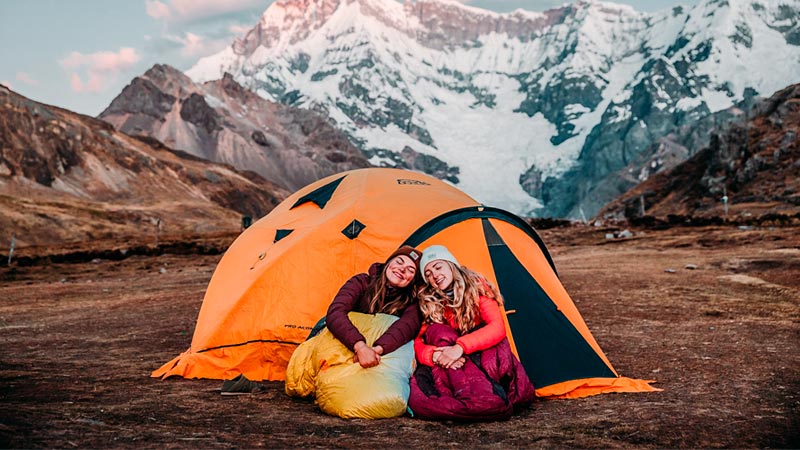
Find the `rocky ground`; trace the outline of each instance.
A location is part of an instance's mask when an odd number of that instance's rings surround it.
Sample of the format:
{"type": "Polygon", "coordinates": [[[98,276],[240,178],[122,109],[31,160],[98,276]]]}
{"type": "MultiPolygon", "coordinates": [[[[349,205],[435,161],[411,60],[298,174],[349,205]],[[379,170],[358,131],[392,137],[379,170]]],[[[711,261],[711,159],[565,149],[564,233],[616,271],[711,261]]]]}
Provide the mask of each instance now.
{"type": "Polygon", "coordinates": [[[149,379],[149,372],[188,348],[205,288],[220,256],[213,254],[136,254],[118,260],[77,258],[72,264],[29,259],[30,264],[0,268],[0,438],[1,448],[64,448],[311,447],[386,448],[400,444],[406,447],[642,448],[799,448],[800,436],[800,228],[718,226],[659,230],[630,230],[633,235],[602,227],[559,228],[542,231],[563,281],[593,333],[620,375],[656,380],[663,393],[611,394],[575,400],[540,401],[508,422],[469,424],[426,422],[406,417],[382,421],[344,420],[324,415],[311,402],[286,397],[281,382],[271,382],[265,394],[231,397],[219,396],[219,380],[149,379]]]}

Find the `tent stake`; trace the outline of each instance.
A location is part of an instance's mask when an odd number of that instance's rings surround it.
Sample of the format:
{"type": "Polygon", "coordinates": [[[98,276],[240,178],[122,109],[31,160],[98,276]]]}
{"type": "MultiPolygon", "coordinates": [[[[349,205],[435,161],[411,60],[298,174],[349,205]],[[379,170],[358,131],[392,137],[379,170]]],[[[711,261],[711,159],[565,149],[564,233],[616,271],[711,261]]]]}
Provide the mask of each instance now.
{"type": "Polygon", "coordinates": [[[13,232],[11,240],[9,253],[8,257],[8,261],[7,265],[10,266],[11,264],[13,253],[15,248],[15,244],[16,236],[13,232]]]}
{"type": "Polygon", "coordinates": [[[640,195],[640,217],[644,217],[645,215],[645,203],[643,195],[640,195]]]}
{"type": "Polygon", "coordinates": [[[722,199],[724,210],[724,215],[726,222],[728,218],[728,198],[726,190],[726,186],[723,186],[723,195],[722,199]]]}

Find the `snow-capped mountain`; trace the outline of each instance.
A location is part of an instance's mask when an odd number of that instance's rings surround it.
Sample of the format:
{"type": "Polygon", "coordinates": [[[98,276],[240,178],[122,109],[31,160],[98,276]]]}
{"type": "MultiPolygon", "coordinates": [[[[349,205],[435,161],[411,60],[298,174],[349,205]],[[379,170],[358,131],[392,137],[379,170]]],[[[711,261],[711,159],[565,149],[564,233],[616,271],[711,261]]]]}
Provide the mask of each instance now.
{"type": "MultiPolygon", "coordinates": [[[[604,204],[636,183],[603,183],[619,170],[637,171],[632,162],[650,163],[645,152],[657,151],[651,143],[691,122],[727,108],[755,95],[766,96],[800,79],[800,0],[707,0],[691,8],[679,7],[649,15],[614,3],[583,1],[542,13],[520,11],[502,15],[447,0],[419,0],[402,4],[392,0],[278,0],[266,10],[257,26],[221,53],[200,60],[187,74],[198,83],[221,78],[226,73],[264,98],[327,112],[376,165],[408,165],[408,155],[417,155],[416,169],[435,171],[484,203],[525,214],[577,217],[593,215],[604,204]]],[[[689,156],[700,149],[690,148],[685,153],[689,156]]]]}
{"type": "Polygon", "coordinates": [[[157,64],[131,82],[98,117],[124,133],[152,137],[168,146],[208,160],[230,164],[238,168],[255,172],[291,192],[330,174],[370,166],[362,152],[355,148],[343,133],[328,123],[327,118],[312,111],[268,101],[239,85],[228,74],[220,79],[201,84],[195,83],[180,71],[169,66],[157,64]]]}

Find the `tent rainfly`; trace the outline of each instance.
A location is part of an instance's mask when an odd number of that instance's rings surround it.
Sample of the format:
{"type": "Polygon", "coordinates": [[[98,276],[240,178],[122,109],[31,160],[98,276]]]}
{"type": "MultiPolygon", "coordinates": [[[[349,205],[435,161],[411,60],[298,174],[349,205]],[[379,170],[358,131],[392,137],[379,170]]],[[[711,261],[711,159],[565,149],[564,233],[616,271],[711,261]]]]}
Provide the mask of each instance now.
{"type": "Polygon", "coordinates": [[[246,230],[234,242],[217,265],[202,303],[190,348],[152,373],[153,377],[181,376],[188,378],[231,379],[241,373],[251,380],[282,380],[291,354],[322,316],[341,285],[354,274],[366,271],[371,263],[383,260],[399,246],[405,243],[423,249],[436,243],[447,246],[462,264],[483,274],[502,291],[509,340],[541,397],[580,397],[609,392],[658,391],[646,381],[619,376],[593,337],[557,275],[553,262],[541,238],[525,220],[500,209],[483,206],[455,187],[428,175],[397,169],[373,168],[350,171],[327,177],[297,191],[246,230]]]}

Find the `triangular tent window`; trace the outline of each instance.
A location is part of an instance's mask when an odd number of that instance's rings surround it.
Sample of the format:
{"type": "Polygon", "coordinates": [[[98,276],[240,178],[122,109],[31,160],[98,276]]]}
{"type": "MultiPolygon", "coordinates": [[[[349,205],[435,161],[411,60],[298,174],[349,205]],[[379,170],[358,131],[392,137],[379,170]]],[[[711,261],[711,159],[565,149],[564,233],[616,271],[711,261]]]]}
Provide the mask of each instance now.
{"type": "Polygon", "coordinates": [[[312,202],[318,205],[321,209],[324,208],[341,182],[346,177],[342,177],[325,185],[305,195],[296,201],[290,209],[292,209],[308,202],[312,202]]]}
{"type": "Polygon", "coordinates": [[[354,219],[346,228],[341,231],[346,236],[351,240],[357,237],[366,226],[357,220],[354,219]]]}
{"type": "Polygon", "coordinates": [[[295,230],[292,229],[277,229],[276,232],[273,243],[277,242],[290,234],[295,230]]]}

